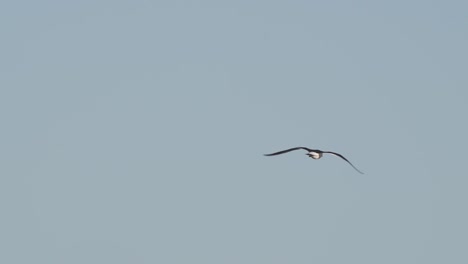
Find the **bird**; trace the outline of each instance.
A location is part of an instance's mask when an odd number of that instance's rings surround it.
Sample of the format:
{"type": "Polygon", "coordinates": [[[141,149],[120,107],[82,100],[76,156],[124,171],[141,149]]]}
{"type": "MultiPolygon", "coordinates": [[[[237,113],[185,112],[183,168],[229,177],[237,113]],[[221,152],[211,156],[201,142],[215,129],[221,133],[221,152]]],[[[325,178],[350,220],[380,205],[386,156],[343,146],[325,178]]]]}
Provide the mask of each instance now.
{"type": "Polygon", "coordinates": [[[264,154],[264,156],[273,156],[282,154],[301,149],[307,151],[306,155],[312,158],[313,159],[320,159],[323,155],[324,154],[331,154],[336,156],[339,157],[347,162],[358,172],[362,174],[365,174],[358,169],[347,159],[342,155],[338,153],[330,151],[324,151],[316,149],[312,149],[305,147],[295,147],[293,148],[292,148],[276,152],[268,154],[264,154]]]}

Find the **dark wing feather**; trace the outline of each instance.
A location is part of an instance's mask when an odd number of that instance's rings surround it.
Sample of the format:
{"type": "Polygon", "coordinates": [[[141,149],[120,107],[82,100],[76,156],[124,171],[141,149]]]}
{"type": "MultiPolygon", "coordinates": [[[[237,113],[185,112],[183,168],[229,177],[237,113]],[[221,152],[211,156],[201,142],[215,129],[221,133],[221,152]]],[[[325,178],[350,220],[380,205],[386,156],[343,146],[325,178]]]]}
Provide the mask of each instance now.
{"type": "Polygon", "coordinates": [[[357,171],[362,174],[365,174],[359,170],[347,159],[343,156],[341,154],[329,151],[323,151],[323,153],[327,153],[337,156],[341,158],[347,162],[357,171]]]}
{"type": "Polygon", "coordinates": [[[269,154],[264,154],[264,156],[273,156],[283,154],[288,152],[297,150],[302,149],[307,151],[311,151],[313,150],[303,147],[294,147],[296,148],[292,148],[277,152],[269,154]]]}

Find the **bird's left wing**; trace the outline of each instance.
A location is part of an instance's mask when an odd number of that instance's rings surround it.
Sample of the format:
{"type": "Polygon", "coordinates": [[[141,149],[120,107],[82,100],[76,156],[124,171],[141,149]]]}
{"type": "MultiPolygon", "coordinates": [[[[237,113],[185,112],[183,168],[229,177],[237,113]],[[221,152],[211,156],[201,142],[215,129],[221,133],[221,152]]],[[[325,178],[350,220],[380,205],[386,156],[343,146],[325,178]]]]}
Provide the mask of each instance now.
{"type": "Polygon", "coordinates": [[[271,156],[283,154],[288,152],[297,150],[302,149],[306,150],[307,151],[311,151],[310,149],[303,147],[294,147],[296,148],[292,148],[277,152],[269,154],[264,154],[264,156],[271,156]]]}

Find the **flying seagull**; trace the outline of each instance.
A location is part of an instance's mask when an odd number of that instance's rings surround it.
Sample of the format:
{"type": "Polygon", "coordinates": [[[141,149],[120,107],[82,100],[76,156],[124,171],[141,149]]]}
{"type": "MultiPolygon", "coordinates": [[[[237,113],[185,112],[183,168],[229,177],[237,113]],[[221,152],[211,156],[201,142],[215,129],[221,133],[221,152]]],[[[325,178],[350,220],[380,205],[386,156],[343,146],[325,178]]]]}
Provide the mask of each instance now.
{"type": "Polygon", "coordinates": [[[325,153],[331,154],[337,156],[341,158],[347,162],[357,171],[362,174],[364,174],[364,173],[357,169],[350,161],[340,154],[335,152],[329,151],[324,151],[316,149],[311,149],[304,147],[294,147],[296,148],[292,148],[273,153],[269,154],[263,154],[266,156],[273,156],[283,154],[288,152],[297,150],[302,149],[307,151],[306,155],[307,155],[313,159],[320,159],[323,155],[325,153]]]}

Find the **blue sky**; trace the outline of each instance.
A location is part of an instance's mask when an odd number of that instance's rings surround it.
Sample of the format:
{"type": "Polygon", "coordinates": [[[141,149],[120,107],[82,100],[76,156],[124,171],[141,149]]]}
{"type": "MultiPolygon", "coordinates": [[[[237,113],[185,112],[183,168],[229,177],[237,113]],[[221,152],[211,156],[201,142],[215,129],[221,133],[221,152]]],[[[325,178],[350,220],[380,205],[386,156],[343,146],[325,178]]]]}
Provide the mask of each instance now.
{"type": "Polygon", "coordinates": [[[2,3],[0,8],[1,58],[0,62],[1,176],[0,262],[5,263],[440,263],[465,263],[468,231],[466,160],[468,60],[467,5],[464,1],[293,1],[30,1],[2,3]],[[360,175],[340,159],[330,156],[314,161],[299,151],[276,157],[263,157],[267,153],[297,146],[339,151],[366,174],[360,175]]]}

